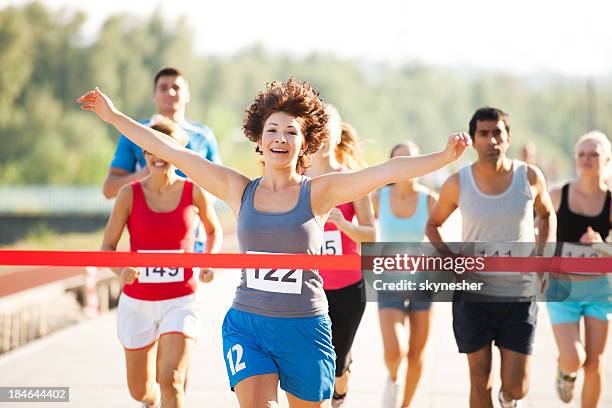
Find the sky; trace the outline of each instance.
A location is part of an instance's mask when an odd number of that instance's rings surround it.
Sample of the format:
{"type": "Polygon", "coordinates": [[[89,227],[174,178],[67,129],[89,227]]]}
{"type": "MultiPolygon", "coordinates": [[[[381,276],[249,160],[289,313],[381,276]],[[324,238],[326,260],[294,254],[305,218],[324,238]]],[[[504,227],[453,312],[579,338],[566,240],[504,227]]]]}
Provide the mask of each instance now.
{"type": "MultiPolygon", "coordinates": [[[[169,0],[165,2],[150,0],[42,0],[43,4],[58,10],[62,8],[83,10],[89,17],[84,29],[85,38],[93,38],[107,16],[123,11],[145,18],[159,6],[171,23],[181,16],[187,16],[194,31],[194,45],[197,53],[204,55],[230,55],[254,43],[260,43],[268,50],[301,56],[316,51],[333,53],[344,58],[359,59],[396,64],[415,60],[428,64],[449,67],[472,68],[509,72],[521,75],[551,73],[575,77],[612,76],[612,31],[609,27],[612,5],[609,0],[514,0],[510,1],[482,0],[257,0],[169,0]]],[[[23,5],[30,0],[0,0],[0,9],[5,5],[23,5]]]]}

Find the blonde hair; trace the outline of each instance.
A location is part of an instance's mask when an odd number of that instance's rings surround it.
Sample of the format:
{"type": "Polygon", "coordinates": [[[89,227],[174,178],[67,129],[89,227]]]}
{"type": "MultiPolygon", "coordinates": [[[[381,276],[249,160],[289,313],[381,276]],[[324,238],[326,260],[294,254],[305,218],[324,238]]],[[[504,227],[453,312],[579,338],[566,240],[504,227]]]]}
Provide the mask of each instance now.
{"type": "Polygon", "coordinates": [[[355,129],[349,123],[341,122],[341,128],[342,130],[340,143],[336,146],[335,151],[336,160],[342,165],[350,170],[357,170],[368,166],[361,157],[361,150],[359,144],[360,143],[358,135],[355,129]]]}
{"type": "Polygon", "coordinates": [[[590,131],[579,138],[575,145],[575,151],[577,152],[579,146],[584,143],[588,141],[592,141],[600,145],[604,152],[605,157],[609,158],[612,154],[612,147],[610,142],[607,136],[603,133],[594,129],[593,131],[590,131]]]}

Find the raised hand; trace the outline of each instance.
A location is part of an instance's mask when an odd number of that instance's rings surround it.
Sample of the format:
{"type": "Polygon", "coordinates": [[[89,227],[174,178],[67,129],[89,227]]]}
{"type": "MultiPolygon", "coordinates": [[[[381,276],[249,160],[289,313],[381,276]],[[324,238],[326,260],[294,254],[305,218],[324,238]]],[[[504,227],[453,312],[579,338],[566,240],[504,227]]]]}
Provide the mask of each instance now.
{"type": "Polygon", "coordinates": [[[467,148],[471,146],[471,139],[468,134],[463,132],[457,133],[452,133],[449,137],[444,151],[448,157],[452,160],[456,160],[461,157],[467,148]]]}
{"type": "Polygon", "coordinates": [[[122,284],[132,284],[138,277],[140,273],[140,271],[136,268],[131,267],[127,267],[127,268],[122,269],[120,275],[120,280],[122,284]]]}
{"type": "Polygon", "coordinates": [[[102,93],[97,86],[95,89],[86,93],[75,101],[81,104],[81,109],[92,111],[98,115],[103,120],[108,123],[111,123],[112,119],[118,112],[109,97],[102,93]]]}

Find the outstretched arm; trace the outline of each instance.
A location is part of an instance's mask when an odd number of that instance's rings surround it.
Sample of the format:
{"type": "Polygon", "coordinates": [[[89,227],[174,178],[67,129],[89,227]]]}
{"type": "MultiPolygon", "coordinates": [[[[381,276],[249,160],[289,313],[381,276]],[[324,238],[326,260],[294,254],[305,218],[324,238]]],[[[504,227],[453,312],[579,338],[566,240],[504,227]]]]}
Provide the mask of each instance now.
{"type": "Polygon", "coordinates": [[[203,188],[227,203],[236,213],[239,208],[243,191],[249,181],[248,177],[231,168],[212,163],[193,152],[185,148],[171,138],[164,134],[142,125],[125,115],[117,109],[109,98],[97,88],[80,97],[77,102],[82,104],[80,109],[93,111],[103,120],[113,126],[120,132],[142,148],[173,164],[203,188]]]}
{"type": "Polygon", "coordinates": [[[445,149],[436,153],[421,156],[405,157],[395,157],[381,164],[351,173],[341,172],[332,173],[317,177],[312,181],[312,202],[313,212],[317,215],[325,215],[335,206],[344,203],[354,201],[387,184],[394,183],[418,177],[436,170],[458,159],[471,143],[469,136],[464,133],[453,133],[449,138],[445,149]]]}

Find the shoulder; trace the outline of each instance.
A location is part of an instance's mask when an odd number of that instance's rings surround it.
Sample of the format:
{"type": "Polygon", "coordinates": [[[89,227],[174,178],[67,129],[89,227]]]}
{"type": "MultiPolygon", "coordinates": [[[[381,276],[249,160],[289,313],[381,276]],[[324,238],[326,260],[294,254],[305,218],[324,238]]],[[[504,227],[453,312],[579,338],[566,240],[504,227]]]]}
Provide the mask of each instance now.
{"type": "Polygon", "coordinates": [[[521,161],[517,161],[520,165],[525,166],[526,170],[527,177],[530,185],[534,185],[545,181],[544,175],[540,168],[535,165],[526,163],[521,161]]]}
{"type": "Polygon", "coordinates": [[[133,198],[133,189],[132,184],[138,183],[137,182],[133,183],[127,184],[120,188],[117,194],[116,203],[115,201],[115,206],[125,206],[129,208],[131,205],[133,198]]]}
{"type": "Polygon", "coordinates": [[[446,202],[453,203],[457,204],[460,196],[460,172],[455,173],[448,177],[441,187],[439,195],[436,199],[442,202],[446,202]]]}
{"type": "Polygon", "coordinates": [[[181,126],[189,135],[191,140],[204,140],[209,141],[215,139],[215,135],[211,128],[201,123],[192,121],[186,121],[181,124],[181,126]]]}
{"type": "Polygon", "coordinates": [[[443,188],[446,186],[454,188],[459,189],[460,183],[460,175],[461,173],[467,171],[464,169],[468,169],[472,166],[470,165],[463,167],[462,169],[448,177],[446,181],[443,184],[441,188],[443,188]]]}

